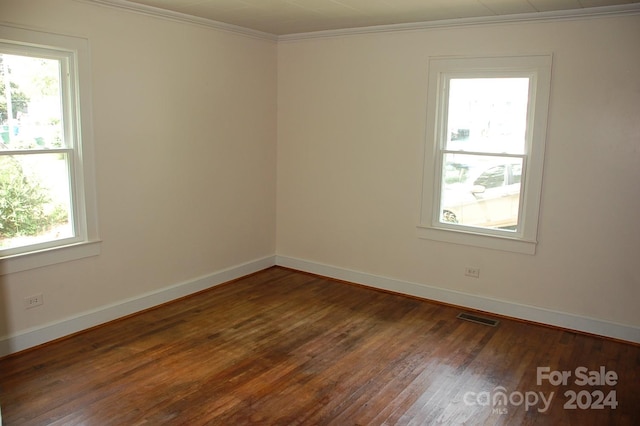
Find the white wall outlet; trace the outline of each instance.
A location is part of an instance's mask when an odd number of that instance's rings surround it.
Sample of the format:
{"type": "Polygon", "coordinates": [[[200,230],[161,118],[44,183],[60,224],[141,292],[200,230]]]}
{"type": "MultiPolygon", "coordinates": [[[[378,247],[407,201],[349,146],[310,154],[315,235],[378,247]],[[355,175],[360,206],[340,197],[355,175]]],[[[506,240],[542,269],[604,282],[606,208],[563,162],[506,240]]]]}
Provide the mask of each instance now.
{"type": "Polygon", "coordinates": [[[24,303],[25,309],[27,309],[39,306],[43,304],[43,294],[41,293],[29,297],[25,297],[24,299],[24,303]]]}
{"type": "Polygon", "coordinates": [[[480,269],[479,268],[471,267],[467,267],[469,266],[465,267],[465,276],[467,276],[475,278],[479,278],[480,273],[480,269]]]}

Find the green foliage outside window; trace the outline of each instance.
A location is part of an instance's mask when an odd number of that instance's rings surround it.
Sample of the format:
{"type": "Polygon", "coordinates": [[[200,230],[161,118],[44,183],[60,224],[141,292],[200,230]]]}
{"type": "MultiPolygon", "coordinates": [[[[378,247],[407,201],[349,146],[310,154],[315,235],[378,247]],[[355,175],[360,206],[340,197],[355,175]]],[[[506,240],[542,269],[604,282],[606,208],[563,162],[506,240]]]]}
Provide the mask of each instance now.
{"type": "Polygon", "coordinates": [[[68,216],[65,209],[59,206],[51,208],[52,201],[48,192],[37,179],[27,176],[19,162],[9,157],[0,157],[0,238],[10,238],[18,236],[33,236],[41,233],[54,225],[67,222],[68,216]]]}

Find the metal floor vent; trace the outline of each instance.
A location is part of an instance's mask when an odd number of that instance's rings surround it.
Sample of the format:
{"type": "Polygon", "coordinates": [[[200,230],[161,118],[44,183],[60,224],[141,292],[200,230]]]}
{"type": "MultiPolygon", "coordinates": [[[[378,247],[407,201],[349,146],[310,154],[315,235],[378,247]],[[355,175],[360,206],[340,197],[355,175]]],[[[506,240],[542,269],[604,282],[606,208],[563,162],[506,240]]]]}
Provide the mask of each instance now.
{"type": "Polygon", "coordinates": [[[460,313],[456,318],[470,321],[476,323],[490,326],[494,327],[498,325],[500,321],[493,319],[479,316],[474,314],[466,313],[460,313]]]}

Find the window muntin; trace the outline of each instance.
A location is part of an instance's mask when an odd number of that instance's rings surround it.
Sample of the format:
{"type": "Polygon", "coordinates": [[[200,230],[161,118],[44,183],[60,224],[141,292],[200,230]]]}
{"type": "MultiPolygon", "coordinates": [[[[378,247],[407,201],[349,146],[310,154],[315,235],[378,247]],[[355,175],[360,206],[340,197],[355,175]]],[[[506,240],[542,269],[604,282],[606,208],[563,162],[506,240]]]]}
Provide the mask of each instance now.
{"type": "Polygon", "coordinates": [[[542,182],[542,172],[551,69],[551,57],[547,55],[536,56],[481,58],[434,58],[430,60],[427,128],[422,199],[421,222],[418,228],[420,237],[438,240],[534,254],[537,235],[537,222],[542,182]]]}

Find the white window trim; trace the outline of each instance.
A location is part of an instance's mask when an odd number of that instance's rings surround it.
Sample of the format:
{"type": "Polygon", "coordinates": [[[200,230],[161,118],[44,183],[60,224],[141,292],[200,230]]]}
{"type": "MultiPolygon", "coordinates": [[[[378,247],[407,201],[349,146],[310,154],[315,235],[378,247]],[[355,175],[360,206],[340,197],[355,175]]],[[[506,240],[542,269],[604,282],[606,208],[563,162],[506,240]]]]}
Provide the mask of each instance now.
{"type": "Polygon", "coordinates": [[[97,255],[100,253],[100,240],[98,235],[97,206],[95,184],[94,157],[91,100],[91,68],[88,40],[80,38],[31,30],[2,23],[0,27],[0,42],[9,43],[16,47],[23,46],[28,49],[40,48],[69,53],[69,63],[76,78],[70,82],[71,102],[75,104],[75,128],[70,130],[76,134],[76,147],[77,157],[71,160],[73,165],[71,172],[75,177],[73,213],[76,217],[77,237],[58,241],[56,245],[48,244],[39,247],[35,246],[34,250],[0,257],[0,275],[13,273],[97,255]]]}
{"type": "Polygon", "coordinates": [[[527,56],[475,57],[453,57],[431,58],[429,64],[427,114],[420,219],[418,227],[418,236],[425,239],[528,254],[535,254],[537,242],[537,232],[542,186],[544,156],[551,77],[552,55],[532,55],[527,56]],[[489,76],[499,74],[527,75],[531,77],[531,91],[533,108],[528,111],[528,121],[534,123],[526,137],[527,148],[522,187],[524,195],[520,212],[520,220],[522,225],[518,231],[513,233],[441,223],[439,208],[441,173],[440,137],[437,132],[442,127],[438,120],[442,120],[444,104],[440,99],[444,94],[443,85],[447,76],[458,75],[465,77],[478,76],[489,76]]]}

